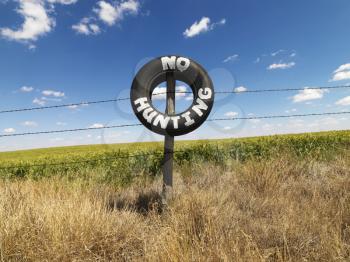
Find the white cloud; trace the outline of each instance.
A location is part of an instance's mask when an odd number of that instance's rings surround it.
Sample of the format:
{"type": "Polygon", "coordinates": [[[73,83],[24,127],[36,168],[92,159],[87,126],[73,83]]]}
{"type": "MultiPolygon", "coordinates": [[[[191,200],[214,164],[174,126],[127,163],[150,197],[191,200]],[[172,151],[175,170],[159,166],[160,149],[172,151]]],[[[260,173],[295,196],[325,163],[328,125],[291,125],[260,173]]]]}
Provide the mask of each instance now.
{"type": "Polygon", "coordinates": [[[235,55],[228,56],[224,61],[223,59],[223,63],[231,62],[236,61],[239,57],[239,55],[237,54],[233,54],[235,55]]]}
{"type": "Polygon", "coordinates": [[[278,55],[286,51],[282,49],[279,50],[275,52],[273,52],[272,51],[271,56],[273,56],[273,57],[278,55]]]}
{"type": "Polygon", "coordinates": [[[225,130],[231,130],[233,128],[229,126],[226,126],[222,129],[225,130]]]}
{"type": "Polygon", "coordinates": [[[292,62],[288,63],[276,63],[269,65],[267,69],[269,70],[284,69],[288,69],[293,67],[297,64],[295,62],[292,62]]]}
{"type": "Polygon", "coordinates": [[[286,110],[285,113],[289,113],[287,114],[292,113],[293,113],[297,111],[297,109],[293,108],[294,109],[286,110]]]}
{"type": "Polygon", "coordinates": [[[69,109],[70,109],[74,110],[78,108],[78,105],[70,105],[66,107],[69,109]]]}
{"type": "Polygon", "coordinates": [[[10,40],[21,41],[28,41],[30,40],[35,41],[41,36],[51,31],[55,23],[53,19],[49,17],[43,1],[35,0],[19,0],[19,7],[17,11],[24,19],[22,26],[18,30],[14,30],[9,28],[1,28],[0,32],[2,36],[10,40]]]}
{"type": "Polygon", "coordinates": [[[31,127],[35,127],[39,125],[35,122],[33,121],[26,121],[20,124],[24,125],[22,126],[31,127]]]}
{"type": "MultiPolygon", "coordinates": [[[[166,87],[156,87],[153,92],[152,95],[152,100],[162,100],[166,99],[166,87]]],[[[187,87],[185,86],[176,86],[176,92],[175,97],[179,99],[182,98],[186,98],[184,99],[189,100],[193,99],[193,95],[191,96],[187,96],[188,94],[183,92],[187,92],[187,87]],[[189,97],[190,97],[190,99],[186,99],[189,97]]]]}
{"type": "Polygon", "coordinates": [[[39,106],[43,106],[47,103],[45,101],[38,98],[36,98],[31,102],[34,104],[41,105],[39,106]]]}
{"type": "Polygon", "coordinates": [[[67,5],[76,3],[78,0],[48,0],[49,3],[53,4],[57,3],[67,5]]]}
{"type": "Polygon", "coordinates": [[[104,126],[104,125],[100,123],[96,123],[92,125],[87,128],[103,128],[104,126]]]}
{"type": "Polygon", "coordinates": [[[2,131],[5,133],[14,133],[16,130],[13,128],[6,128],[2,131]]]}
{"type": "Polygon", "coordinates": [[[334,73],[338,73],[346,70],[350,70],[350,63],[346,63],[348,64],[344,64],[340,66],[339,67],[339,68],[334,71],[334,73]]]}
{"type": "Polygon", "coordinates": [[[68,124],[64,122],[56,122],[56,125],[61,126],[65,126],[68,124]]]}
{"type": "Polygon", "coordinates": [[[77,2],[77,0],[46,0],[48,1],[40,0],[18,0],[19,6],[15,11],[22,16],[24,20],[21,26],[17,29],[13,29],[8,27],[0,28],[0,35],[8,40],[12,40],[20,42],[28,43],[30,49],[35,49],[35,45],[29,43],[38,40],[39,37],[43,36],[52,31],[52,30],[55,25],[55,20],[49,15],[54,13],[54,4],[66,4],[64,5],[72,4],[77,2]]]}
{"type": "Polygon", "coordinates": [[[348,63],[340,66],[333,72],[333,76],[331,80],[332,81],[338,81],[350,79],[350,63],[348,63]]]}
{"type": "Polygon", "coordinates": [[[127,14],[137,14],[139,10],[140,6],[139,2],[135,0],[129,0],[113,5],[112,4],[105,1],[100,1],[97,3],[98,7],[94,9],[94,11],[103,22],[110,26],[114,25],[115,23],[120,21],[123,20],[124,16],[127,14]]]}
{"type": "Polygon", "coordinates": [[[292,97],[294,103],[302,102],[312,100],[322,99],[324,94],[325,93],[330,92],[326,89],[310,89],[306,87],[304,90],[298,91],[300,92],[292,97]]]}
{"type": "Polygon", "coordinates": [[[65,95],[64,93],[60,91],[50,90],[46,90],[42,91],[42,94],[45,96],[60,97],[64,97],[65,95]]]}
{"type": "Polygon", "coordinates": [[[79,23],[72,26],[72,29],[78,33],[78,34],[91,35],[96,35],[100,33],[101,31],[100,27],[95,23],[93,21],[92,23],[90,18],[83,18],[79,23]]]}
{"type": "Polygon", "coordinates": [[[20,88],[20,91],[23,92],[31,92],[35,89],[32,87],[24,86],[20,88]]]}
{"type": "Polygon", "coordinates": [[[230,118],[233,118],[238,116],[240,114],[237,112],[229,111],[231,112],[226,112],[225,115],[226,116],[230,118]]]}
{"type": "Polygon", "coordinates": [[[234,92],[238,93],[247,91],[247,88],[243,86],[240,86],[236,88],[235,87],[234,92]]]}
{"type": "Polygon", "coordinates": [[[183,32],[183,34],[186,38],[190,38],[200,34],[203,33],[213,30],[216,26],[226,24],[226,19],[221,19],[219,22],[213,23],[210,22],[210,18],[206,17],[202,17],[200,21],[196,21],[188,28],[183,32]]]}
{"type": "Polygon", "coordinates": [[[345,97],[337,101],[336,104],[337,105],[347,106],[350,105],[350,96],[346,96],[348,97],[345,97]]]}

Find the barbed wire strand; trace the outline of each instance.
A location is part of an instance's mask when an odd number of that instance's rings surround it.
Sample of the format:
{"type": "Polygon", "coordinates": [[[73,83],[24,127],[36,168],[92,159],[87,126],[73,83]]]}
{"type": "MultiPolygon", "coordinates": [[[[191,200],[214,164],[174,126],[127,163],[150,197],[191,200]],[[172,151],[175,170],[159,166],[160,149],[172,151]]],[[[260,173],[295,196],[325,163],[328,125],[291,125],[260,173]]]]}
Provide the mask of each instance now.
{"type": "Polygon", "coordinates": [[[255,93],[274,92],[285,92],[296,91],[311,90],[318,90],[339,89],[350,88],[350,85],[340,85],[338,86],[331,86],[315,87],[299,88],[295,88],[275,89],[254,89],[248,90],[250,89],[239,91],[240,90],[226,91],[216,91],[215,94],[220,94],[239,93],[255,93]]]}
{"type": "Polygon", "coordinates": [[[105,129],[120,128],[127,127],[142,126],[142,124],[125,124],[123,125],[117,125],[98,127],[94,127],[80,128],[74,129],[56,130],[46,131],[32,132],[18,133],[12,134],[8,134],[0,135],[0,139],[2,137],[4,137],[22,136],[31,135],[47,134],[58,133],[74,132],[83,131],[94,130],[105,129]]]}
{"type": "Polygon", "coordinates": [[[261,119],[265,119],[282,118],[286,118],[303,117],[316,116],[335,115],[350,114],[350,111],[345,111],[341,112],[332,112],[316,113],[302,114],[282,115],[278,115],[258,116],[241,117],[233,118],[219,118],[209,119],[206,121],[221,121],[240,120],[244,120],[261,119]]]}
{"type": "MultiPolygon", "coordinates": [[[[337,115],[350,114],[350,111],[344,111],[340,112],[330,112],[318,113],[302,114],[280,115],[257,116],[242,117],[230,118],[215,118],[209,119],[206,121],[228,121],[243,120],[262,119],[285,118],[303,117],[316,116],[337,115]]],[[[10,137],[23,136],[32,135],[47,134],[60,133],[73,132],[93,130],[107,129],[120,128],[129,127],[142,126],[142,124],[122,124],[124,125],[119,125],[105,126],[97,127],[79,128],[75,129],[55,130],[48,131],[30,132],[20,133],[6,134],[0,135],[0,138],[5,137],[10,137]]]]}
{"type": "MultiPolygon", "coordinates": [[[[91,105],[95,104],[110,103],[114,102],[130,100],[130,97],[121,98],[102,100],[90,101],[64,104],[48,106],[33,107],[2,110],[0,110],[0,114],[11,113],[30,111],[39,110],[53,109],[58,108],[66,108],[91,105]]],[[[215,91],[215,94],[235,94],[254,93],[277,92],[281,92],[300,91],[305,90],[305,88],[289,88],[285,89],[263,89],[241,90],[215,91]]],[[[306,89],[313,90],[341,89],[346,88],[350,88],[350,85],[342,85],[338,86],[312,87],[306,89]]],[[[176,94],[192,94],[192,91],[177,91],[176,94]]],[[[164,95],[170,92],[161,92],[153,94],[153,96],[164,95]]]]}

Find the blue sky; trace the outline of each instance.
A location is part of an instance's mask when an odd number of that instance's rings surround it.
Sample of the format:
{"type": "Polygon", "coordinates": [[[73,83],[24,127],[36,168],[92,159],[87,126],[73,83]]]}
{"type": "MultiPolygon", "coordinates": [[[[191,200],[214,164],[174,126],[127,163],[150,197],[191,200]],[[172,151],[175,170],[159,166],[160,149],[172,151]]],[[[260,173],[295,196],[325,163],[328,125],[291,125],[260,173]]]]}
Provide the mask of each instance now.
{"type": "MultiPolygon", "coordinates": [[[[155,57],[170,54],[179,54],[190,57],[203,65],[212,77],[216,90],[294,88],[345,85],[350,83],[350,2],[346,0],[314,0],[306,1],[252,0],[216,1],[194,0],[179,1],[131,0],[122,1],[58,0],[0,0],[0,82],[1,110],[7,109],[124,97],[129,96],[130,86],[135,73],[144,63],[155,57]]],[[[307,90],[299,92],[217,95],[211,117],[221,117],[350,111],[350,88],[335,90],[307,90]]],[[[0,133],[4,134],[132,123],[138,123],[132,112],[129,101],[114,103],[0,115],[0,133]]],[[[349,115],[325,117],[206,123],[193,133],[177,138],[184,139],[235,137],[341,129],[350,129],[349,115]]],[[[156,140],[163,139],[141,127],[109,130],[9,138],[0,138],[0,151],[53,146],[99,143],[111,143],[156,140]]],[[[189,102],[188,97],[178,96],[178,108],[184,109],[189,102]]],[[[160,100],[156,104],[160,106],[164,101],[160,100]]]]}

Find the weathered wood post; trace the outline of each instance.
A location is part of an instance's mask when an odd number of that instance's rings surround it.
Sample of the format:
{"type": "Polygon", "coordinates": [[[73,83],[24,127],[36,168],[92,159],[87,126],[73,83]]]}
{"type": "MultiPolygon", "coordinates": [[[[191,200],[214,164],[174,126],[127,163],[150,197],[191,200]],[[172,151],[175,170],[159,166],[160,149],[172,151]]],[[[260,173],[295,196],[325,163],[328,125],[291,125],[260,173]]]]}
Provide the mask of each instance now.
{"type": "MultiPolygon", "coordinates": [[[[164,141],[164,151],[163,174],[163,178],[162,201],[162,205],[166,205],[172,195],[173,187],[173,167],[174,145],[174,136],[167,134],[166,133],[164,141]]],[[[175,98],[176,82],[173,72],[167,72],[166,75],[167,90],[166,93],[166,107],[165,114],[169,116],[175,115],[175,98]]]]}

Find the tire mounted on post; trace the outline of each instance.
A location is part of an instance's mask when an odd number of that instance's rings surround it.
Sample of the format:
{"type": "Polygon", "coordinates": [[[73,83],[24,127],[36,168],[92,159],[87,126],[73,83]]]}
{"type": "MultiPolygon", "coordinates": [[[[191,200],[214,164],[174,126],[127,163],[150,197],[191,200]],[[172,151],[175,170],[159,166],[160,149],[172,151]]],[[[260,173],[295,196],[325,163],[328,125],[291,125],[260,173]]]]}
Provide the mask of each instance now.
{"type": "Polygon", "coordinates": [[[133,80],[130,97],[133,110],[140,122],[150,130],[156,133],[163,135],[180,136],[188,133],[198,128],[208,117],[213,106],[214,100],[214,88],[211,80],[208,74],[203,67],[191,59],[179,56],[163,56],[155,59],[149,62],[141,68],[133,80]],[[152,92],[159,84],[166,81],[166,72],[173,72],[175,79],[186,83],[192,89],[193,95],[193,101],[191,106],[185,111],[178,114],[168,115],[157,110],[152,103],[152,92]]]}

